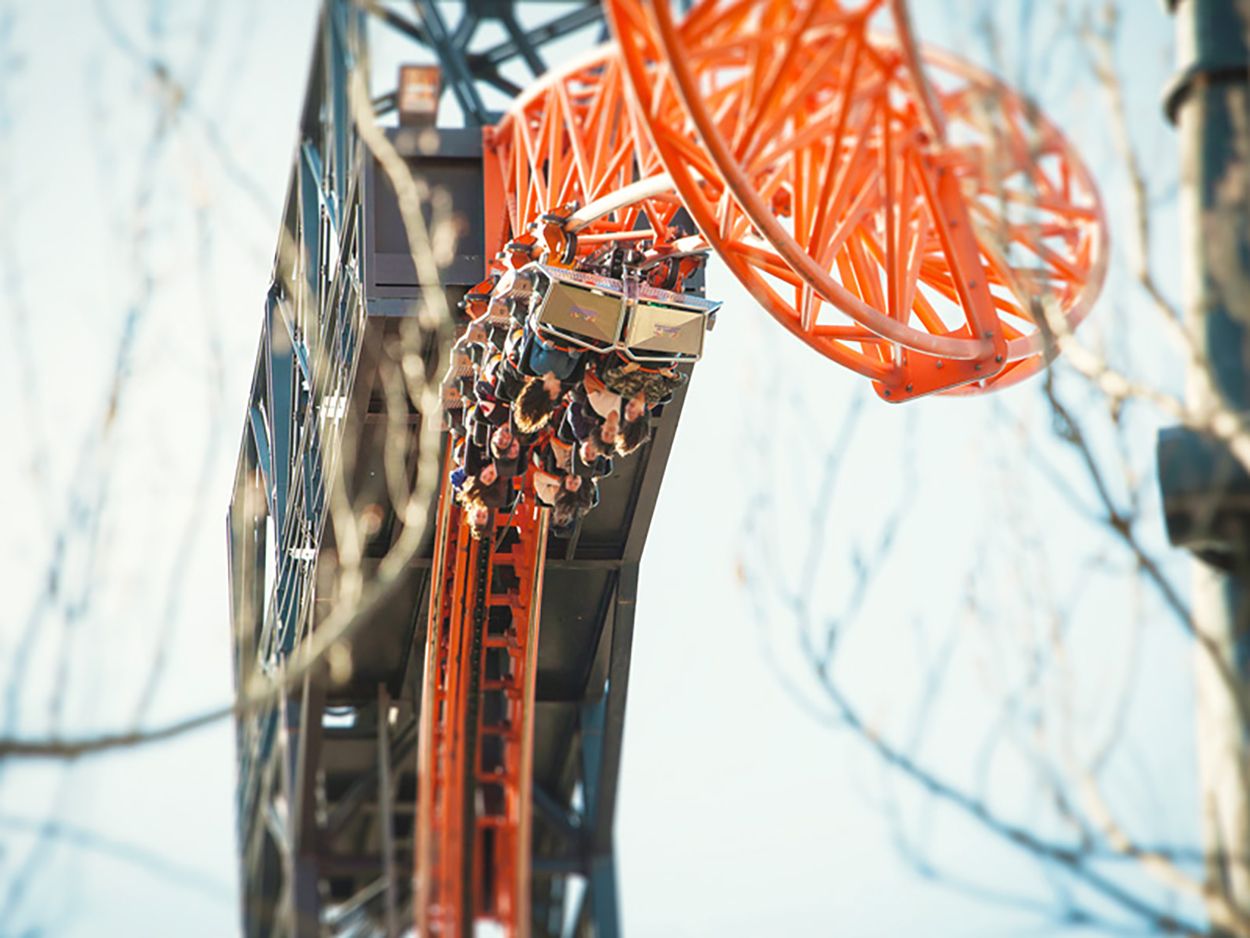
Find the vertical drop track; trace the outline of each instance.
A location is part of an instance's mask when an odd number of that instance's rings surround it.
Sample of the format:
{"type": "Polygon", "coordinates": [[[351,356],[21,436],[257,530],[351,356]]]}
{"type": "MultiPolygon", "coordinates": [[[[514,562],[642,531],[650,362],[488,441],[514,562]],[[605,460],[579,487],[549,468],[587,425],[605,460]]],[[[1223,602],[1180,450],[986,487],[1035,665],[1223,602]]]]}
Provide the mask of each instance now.
{"type": "Polygon", "coordinates": [[[475,542],[463,523],[449,483],[445,483],[440,499],[425,661],[419,775],[417,858],[417,928],[421,936],[470,936],[475,922],[493,922],[511,936],[528,935],[529,911],[530,797],[535,675],[547,514],[523,498],[510,513],[498,512],[491,535],[475,542]]]}

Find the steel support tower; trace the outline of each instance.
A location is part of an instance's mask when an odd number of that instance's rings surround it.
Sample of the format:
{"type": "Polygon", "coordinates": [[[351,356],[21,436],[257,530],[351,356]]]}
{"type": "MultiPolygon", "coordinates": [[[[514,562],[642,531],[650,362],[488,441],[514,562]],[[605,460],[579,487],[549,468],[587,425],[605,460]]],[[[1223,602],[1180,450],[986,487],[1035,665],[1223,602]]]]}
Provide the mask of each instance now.
{"type": "MultiPolygon", "coordinates": [[[[384,437],[397,421],[404,427],[403,456],[413,471],[421,414],[390,412],[379,374],[393,360],[395,339],[421,307],[421,292],[392,187],[356,132],[348,99],[351,71],[366,61],[368,30],[387,27],[415,41],[413,59],[437,62],[466,128],[438,130],[436,144],[396,128],[386,131],[416,180],[449,196],[462,231],[453,258],[440,269],[440,286],[452,307],[485,273],[481,126],[497,116],[486,101],[518,92],[525,75],[544,71],[544,46],[577,33],[596,43],[604,32],[598,3],[466,2],[450,21],[451,5],[419,0],[408,6],[328,0],[320,16],[263,324],[228,518],[235,680],[243,688],[256,673],[279,678],[309,645],[334,603],[336,546],[327,515],[333,500],[380,513],[364,548],[363,573],[374,573],[403,528],[385,492],[384,437]]],[[[421,551],[344,645],[288,686],[280,700],[251,709],[238,722],[238,833],[244,933],[250,936],[401,934],[413,922],[418,727],[434,539],[431,531],[421,551]]],[[[618,931],[613,823],[641,553],[682,405],[680,392],[661,414],[650,446],[602,483],[602,502],[569,540],[551,540],[546,549],[540,644],[537,649],[532,778],[531,934],[614,935],[618,931]]],[[[396,105],[392,92],[372,99],[380,115],[396,105]]]]}

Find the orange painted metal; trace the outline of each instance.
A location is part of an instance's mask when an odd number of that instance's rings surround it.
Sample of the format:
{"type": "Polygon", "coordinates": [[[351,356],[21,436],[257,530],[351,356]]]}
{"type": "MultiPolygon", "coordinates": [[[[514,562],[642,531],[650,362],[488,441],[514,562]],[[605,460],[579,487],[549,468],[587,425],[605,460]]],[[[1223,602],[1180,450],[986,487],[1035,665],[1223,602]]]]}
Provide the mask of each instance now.
{"type": "Polygon", "coordinates": [[[495,128],[486,126],[483,130],[484,236],[485,258],[492,258],[502,251],[510,239],[513,228],[507,209],[507,200],[505,194],[505,177],[499,163],[498,149],[494,146],[495,128]]]}
{"type": "MultiPolygon", "coordinates": [[[[831,360],[871,379],[879,395],[896,402],[931,393],[975,393],[1011,384],[1045,366],[1042,310],[1074,327],[1088,314],[1105,276],[1109,246],[1102,205],[1089,173],[1062,134],[1036,108],[991,76],[950,54],[919,50],[902,0],[700,0],[679,23],[665,0],[603,0],[618,42],[590,52],[526,90],[498,126],[484,130],[486,249],[495,269],[522,264],[543,248],[550,263],[568,265],[615,242],[641,250],[658,277],[665,263],[688,275],[690,252],[712,247],[760,305],[790,332],[831,360]],[[870,33],[869,20],[888,9],[896,24],[895,37],[870,33]],[[698,232],[682,231],[678,213],[685,209],[698,232]]],[[[530,797],[534,691],[547,514],[523,499],[512,515],[497,518],[493,537],[474,542],[444,481],[435,543],[420,729],[416,907],[418,935],[468,936],[478,920],[496,923],[509,935],[526,935],[529,916],[530,797]]]]}
{"type": "MultiPolygon", "coordinates": [[[[543,215],[567,216],[576,209],[626,189],[638,180],[659,175],[663,171],[652,149],[647,146],[628,101],[619,61],[610,47],[597,50],[565,69],[547,77],[518,98],[509,112],[487,137],[487,147],[501,168],[506,207],[513,232],[528,232],[543,215]]],[[[640,219],[645,219],[649,237],[662,243],[672,239],[671,225],[681,205],[667,184],[659,196],[647,195],[611,210],[577,230],[579,253],[588,253],[605,240],[637,238],[640,219]]]]}
{"type": "MultiPolygon", "coordinates": [[[[454,935],[464,902],[461,879],[456,873],[463,848],[463,836],[453,836],[463,812],[455,768],[458,749],[462,748],[459,732],[462,722],[457,708],[465,583],[472,545],[450,492],[450,483],[445,480],[440,497],[430,592],[418,757],[417,847],[415,860],[417,932],[422,935],[454,935]]],[[[448,465],[443,466],[443,479],[447,480],[448,465]]]]}
{"type": "Polygon", "coordinates": [[[1109,248],[1102,206],[1088,171],[1059,131],[1030,104],[991,76],[948,54],[918,51],[902,0],[871,0],[853,6],[836,0],[702,0],[678,23],[665,0],[604,0],[619,45],[607,47],[542,80],[519,100],[493,135],[514,231],[528,230],[541,215],[606,204],[613,209],[580,228],[577,249],[582,255],[611,240],[642,242],[644,249],[663,252],[678,208],[686,208],[707,245],[715,249],[757,302],[791,332],[832,360],[870,378],[883,398],[898,401],[937,391],[974,392],[1011,384],[1045,364],[1040,318],[1044,309],[1075,326],[1088,312],[1105,276],[1109,248]],[[896,20],[898,36],[872,34],[868,22],[886,7],[896,20]]]}
{"type": "Polygon", "coordinates": [[[1004,85],[954,57],[930,53],[919,59],[904,15],[899,23],[902,39],[871,34],[868,21],[883,4],[878,0],[850,8],[830,0],[750,3],[704,0],[678,25],[663,0],[606,0],[643,123],[703,235],[717,248],[760,302],[794,332],[834,360],[874,378],[878,392],[894,401],[965,385],[976,391],[1017,380],[1042,364],[1043,344],[1036,321],[1044,303],[1074,324],[1087,313],[1106,273],[1107,241],[1101,206],[1088,172],[1054,127],[1004,85]],[[716,168],[695,173],[682,160],[693,137],[716,168]]]}
{"type": "Polygon", "coordinates": [[[497,516],[492,534],[474,541],[446,484],[441,497],[428,622],[418,766],[419,771],[416,922],[419,935],[458,938],[471,935],[475,922],[492,922],[510,937],[528,935],[531,759],[536,658],[547,525],[546,512],[521,501],[511,514],[497,516]]]}

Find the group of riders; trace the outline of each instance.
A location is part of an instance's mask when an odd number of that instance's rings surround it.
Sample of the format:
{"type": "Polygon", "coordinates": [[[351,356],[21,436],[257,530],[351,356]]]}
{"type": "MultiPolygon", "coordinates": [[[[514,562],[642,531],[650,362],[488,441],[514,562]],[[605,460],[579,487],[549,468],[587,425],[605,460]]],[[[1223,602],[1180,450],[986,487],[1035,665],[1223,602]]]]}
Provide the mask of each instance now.
{"type": "Polygon", "coordinates": [[[614,242],[580,258],[564,240],[544,245],[533,234],[510,243],[500,258],[503,267],[468,293],[460,306],[468,318],[451,350],[451,361],[442,386],[442,409],[454,446],[451,481],[474,538],[492,529],[496,512],[508,512],[527,491],[551,511],[550,527],[557,536],[570,536],[579,520],[599,502],[599,481],[613,473],[614,461],[635,452],[650,440],[652,419],[687,378],[678,366],[698,358],[718,305],[680,290],[706,258],[702,253],[673,251],[661,256],[614,242]]]}

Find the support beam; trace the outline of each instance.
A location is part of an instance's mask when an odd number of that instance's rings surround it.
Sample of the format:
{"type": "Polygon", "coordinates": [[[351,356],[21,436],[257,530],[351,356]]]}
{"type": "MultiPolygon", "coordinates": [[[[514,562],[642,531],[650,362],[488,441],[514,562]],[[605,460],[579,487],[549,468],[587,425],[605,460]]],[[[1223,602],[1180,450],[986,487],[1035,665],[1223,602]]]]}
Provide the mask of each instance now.
{"type": "Polygon", "coordinates": [[[325,698],[324,673],[319,668],[305,676],[301,690],[297,743],[295,749],[295,771],[291,809],[292,844],[294,856],[291,892],[295,916],[295,935],[316,938],[321,934],[320,923],[321,903],[318,885],[319,881],[317,807],[318,801],[317,786],[323,739],[322,720],[325,698]]]}
{"type": "MultiPolygon", "coordinates": [[[[1179,125],[1181,152],[1181,219],[1186,291],[1185,312],[1202,357],[1189,384],[1191,400],[1200,412],[1211,406],[1250,416],[1250,175],[1247,165],[1250,135],[1250,0],[1169,0],[1177,21],[1177,46],[1181,70],[1167,98],[1167,112],[1179,125]]],[[[1242,916],[1250,915],[1250,864],[1243,858],[1250,839],[1250,788],[1247,784],[1247,688],[1250,680],[1250,515],[1236,494],[1246,475],[1224,446],[1213,454],[1206,443],[1185,428],[1176,428],[1161,440],[1160,478],[1170,531],[1195,553],[1192,606],[1197,646],[1196,679],[1200,786],[1204,847],[1210,858],[1206,877],[1217,899],[1206,906],[1214,934],[1224,938],[1245,932],[1220,899],[1242,916]],[[1181,516],[1182,501],[1196,489],[1205,489],[1205,506],[1179,530],[1171,520],[1181,516]]]]}
{"type": "MultiPolygon", "coordinates": [[[[332,837],[338,834],[342,828],[356,813],[377,789],[380,769],[376,766],[360,775],[344,795],[339,798],[328,815],[324,826],[327,836],[332,837]]],[[[413,719],[394,738],[390,760],[392,764],[402,763],[412,753],[417,741],[417,723],[413,719]]]]}
{"type": "Polygon", "coordinates": [[[572,844],[580,846],[583,829],[580,817],[572,810],[564,805],[541,785],[534,785],[532,789],[533,803],[539,814],[553,830],[557,831],[572,844]]]}
{"type": "Polygon", "coordinates": [[[386,884],[384,893],[386,938],[395,938],[399,934],[397,913],[395,851],[392,815],[393,805],[393,792],[390,757],[389,715],[391,700],[384,683],[379,683],[377,694],[377,732],[379,807],[377,814],[382,855],[382,870],[386,884]]]}
{"type": "Polygon", "coordinates": [[[548,23],[519,34],[510,30],[510,38],[483,52],[470,56],[470,61],[476,68],[482,63],[487,63],[491,66],[498,66],[515,57],[523,55],[526,47],[534,49],[585,27],[602,23],[602,11],[598,3],[589,3],[583,7],[569,12],[548,23]]]}
{"type": "Polygon", "coordinates": [[[591,906],[590,911],[594,927],[595,938],[616,938],[620,933],[620,928],[616,878],[615,859],[612,853],[596,855],[590,860],[589,894],[591,906]]]}
{"type": "Polygon", "coordinates": [[[599,777],[595,803],[591,806],[593,827],[591,848],[597,853],[611,852],[623,737],[638,583],[638,564],[628,563],[622,566],[618,576],[610,640],[608,679],[603,704],[600,763],[597,770],[599,777]]]}

